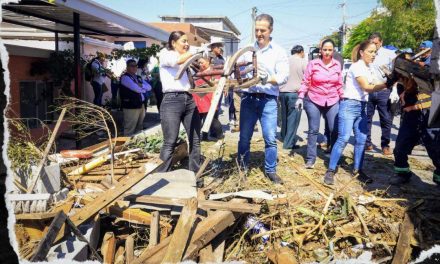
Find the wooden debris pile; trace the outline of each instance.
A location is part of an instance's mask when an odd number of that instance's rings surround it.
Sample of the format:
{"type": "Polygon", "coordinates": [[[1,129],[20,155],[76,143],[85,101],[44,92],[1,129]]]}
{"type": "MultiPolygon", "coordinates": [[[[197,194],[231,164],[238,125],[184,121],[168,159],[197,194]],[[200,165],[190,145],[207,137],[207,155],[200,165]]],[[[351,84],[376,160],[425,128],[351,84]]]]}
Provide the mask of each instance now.
{"type": "MultiPolygon", "coordinates": [[[[128,138],[115,138],[113,167],[111,166],[107,141],[81,150],[54,154],[47,158],[60,166],[59,189],[65,190],[65,197],[49,201],[46,208],[38,212],[30,211],[17,213],[15,229],[20,251],[20,258],[32,261],[39,261],[60,259],[87,260],[97,260],[104,263],[175,263],[184,260],[210,260],[214,262],[223,261],[223,253],[227,236],[245,215],[260,213],[261,206],[244,199],[232,199],[220,201],[207,200],[201,192],[197,193],[195,173],[179,170],[166,173],[167,177],[158,172],[163,165],[156,153],[148,153],[140,149],[128,138]],[[147,194],[152,190],[156,194],[174,184],[180,187],[181,182],[174,183],[169,179],[185,177],[182,173],[193,173],[194,183],[188,188],[195,191],[192,198],[181,198],[180,193],[174,193],[163,196],[147,194]]],[[[184,141],[176,149],[173,155],[173,163],[177,163],[187,156],[187,145],[184,141]]],[[[26,185],[22,191],[18,190],[12,195],[24,197],[54,195],[35,192],[26,194],[26,185]]],[[[208,160],[198,174],[202,173],[208,163],[208,160]]]]}
{"type": "MultiPolygon", "coordinates": [[[[311,174],[299,167],[293,159],[285,169],[294,180],[287,179],[284,186],[272,185],[254,165],[247,177],[237,168],[235,160],[223,160],[224,142],[214,144],[197,174],[179,169],[166,173],[160,173],[164,165],[156,152],[162,139],[155,136],[153,140],[122,138],[112,138],[114,155],[110,155],[107,141],[80,150],[41,156],[59,167],[58,175],[43,165],[43,172],[37,180],[26,179],[36,185],[30,189],[22,180],[8,200],[15,205],[15,231],[22,259],[33,261],[64,259],[81,261],[96,260],[105,263],[176,263],[186,260],[209,263],[237,260],[253,263],[306,263],[315,262],[328,263],[333,260],[360,259],[365,262],[373,260],[379,263],[406,263],[421,250],[429,248],[440,240],[439,218],[435,213],[439,208],[438,199],[428,196],[415,199],[390,197],[386,191],[367,191],[353,178],[338,179],[338,184],[332,189],[316,180],[319,173],[311,174]]],[[[178,163],[188,155],[186,142],[181,142],[173,153],[173,164],[178,163]]]]}
{"type": "MultiPolygon", "coordinates": [[[[440,242],[437,212],[440,206],[439,199],[426,190],[407,190],[405,194],[388,191],[389,186],[368,191],[363,184],[342,170],[338,174],[338,183],[332,188],[321,183],[321,178],[325,171],[321,171],[320,164],[314,171],[303,169],[299,164],[303,161],[298,161],[299,157],[280,157],[279,173],[285,181],[283,186],[273,184],[265,178],[260,168],[264,158],[263,154],[253,156],[253,163],[247,177],[235,166],[234,144],[232,144],[231,158],[221,157],[223,164],[218,172],[217,160],[207,169],[213,174],[218,174],[215,178],[205,174],[205,191],[211,195],[218,193],[240,193],[255,189],[264,190],[273,195],[273,200],[252,199],[257,203],[261,203],[262,209],[259,214],[243,219],[226,242],[225,261],[242,260],[252,263],[327,263],[337,260],[357,259],[363,263],[406,263],[416,258],[421,251],[429,249],[440,242]]],[[[263,142],[254,149],[264,148],[263,142]]]]}

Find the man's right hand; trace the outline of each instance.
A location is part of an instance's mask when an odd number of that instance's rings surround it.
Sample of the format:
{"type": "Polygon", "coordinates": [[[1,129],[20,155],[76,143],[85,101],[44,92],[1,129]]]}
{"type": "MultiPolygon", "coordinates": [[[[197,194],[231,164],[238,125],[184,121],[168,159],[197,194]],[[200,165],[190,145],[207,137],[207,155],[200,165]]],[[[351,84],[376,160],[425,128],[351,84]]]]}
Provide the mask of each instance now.
{"type": "Polygon", "coordinates": [[[303,100],[302,98],[298,98],[295,104],[295,108],[299,110],[301,110],[303,106],[303,100]]]}

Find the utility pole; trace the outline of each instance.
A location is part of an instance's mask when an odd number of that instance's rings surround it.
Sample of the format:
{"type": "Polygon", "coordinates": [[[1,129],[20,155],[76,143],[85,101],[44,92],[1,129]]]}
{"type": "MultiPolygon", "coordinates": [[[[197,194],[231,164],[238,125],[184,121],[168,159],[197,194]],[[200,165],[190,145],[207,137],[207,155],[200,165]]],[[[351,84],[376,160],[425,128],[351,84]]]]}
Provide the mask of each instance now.
{"type": "Polygon", "coordinates": [[[254,44],[255,42],[255,22],[257,11],[257,7],[253,7],[252,10],[251,16],[252,20],[252,25],[251,40],[251,44],[254,44]]]}
{"type": "Polygon", "coordinates": [[[185,22],[184,13],[184,0],[180,0],[180,22],[183,23],[185,22]]]}
{"type": "Polygon", "coordinates": [[[341,47],[340,51],[341,53],[344,46],[346,43],[346,0],[344,0],[343,3],[339,4],[339,8],[343,9],[342,10],[342,18],[341,35],[341,47]]]}

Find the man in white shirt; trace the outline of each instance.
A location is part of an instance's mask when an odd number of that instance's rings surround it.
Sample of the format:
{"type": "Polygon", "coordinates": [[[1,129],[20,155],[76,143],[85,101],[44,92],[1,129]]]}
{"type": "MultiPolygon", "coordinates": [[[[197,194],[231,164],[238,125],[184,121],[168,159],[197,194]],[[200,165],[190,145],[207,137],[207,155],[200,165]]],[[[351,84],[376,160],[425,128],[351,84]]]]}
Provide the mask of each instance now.
{"type": "MultiPolygon", "coordinates": [[[[276,141],[277,119],[277,98],[279,94],[279,86],[287,82],[289,71],[288,57],[285,50],[281,47],[273,42],[270,36],[273,30],[273,18],[267,14],[261,14],[256,17],[255,26],[255,33],[257,41],[254,45],[257,51],[258,74],[260,78],[261,82],[251,88],[243,90],[240,109],[240,132],[238,150],[239,164],[247,172],[250,156],[250,143],[254,130],[255,125],[258,119],[262,127],[262,131],[265,144],[265,157],[264,172],[266,176],[275,183],[281,184],[283,180],[276,174],[277,158],[277,145],[276,141]]],[[[250,58],[245,58],[246,61],[250,61],[250,58]]]]}
{"type": "MultiPolygon", "coordinates": [[[[368,131],[366,145],[366,150],[369,151],[373,150],[373,146],[371,140],[371,134],[372,120],[376,109],[378,110],[379,114],[381,130],[382,130],[381,143],[381,148],[384,155],[391,155],[392,152],[389,146],[391,134],[392,121],[393,117],[391,111],[391,104],[390,99],[397,101],[398,100],[397,91],[391,92],[391,89],[385,89],[381,91],[370,93],[369,96],[367,109],[368,121],[368,131]]],[[[377,54],[372,64],[377,84],[386,82],[386,77],[384,73],[380,68],[384,65],[390,69],[392,68],[393,60],[396,56],[395,52],[382,47],[383,41],[380,33],[374,33],[370,35],[369,40],[375,44],[377,48],[377,54]]]]}

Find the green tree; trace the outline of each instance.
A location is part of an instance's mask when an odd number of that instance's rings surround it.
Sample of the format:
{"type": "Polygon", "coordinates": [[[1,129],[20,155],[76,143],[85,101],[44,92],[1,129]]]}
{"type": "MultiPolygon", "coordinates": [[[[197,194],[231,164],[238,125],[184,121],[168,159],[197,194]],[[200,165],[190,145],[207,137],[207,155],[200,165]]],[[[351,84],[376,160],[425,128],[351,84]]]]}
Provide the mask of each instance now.
{"type": "Polygon", "coordinates": [[[352,29],[351,35],[347,43],[344,47],[344,57],[349,59],[353,47],[362,41],[368,38],[369,34],[376,32],[380,32],[383,37],[384,43],[388,45],[393,45],[399,48],[408,48],[417,49],[418,45],[424,40],[433,38],[435,22],[435,10],[433,0],[380,0],[381,4],[386,10],[386,12],[379,13],[375,11],[372,15],[364,20],[352,29]]]}

